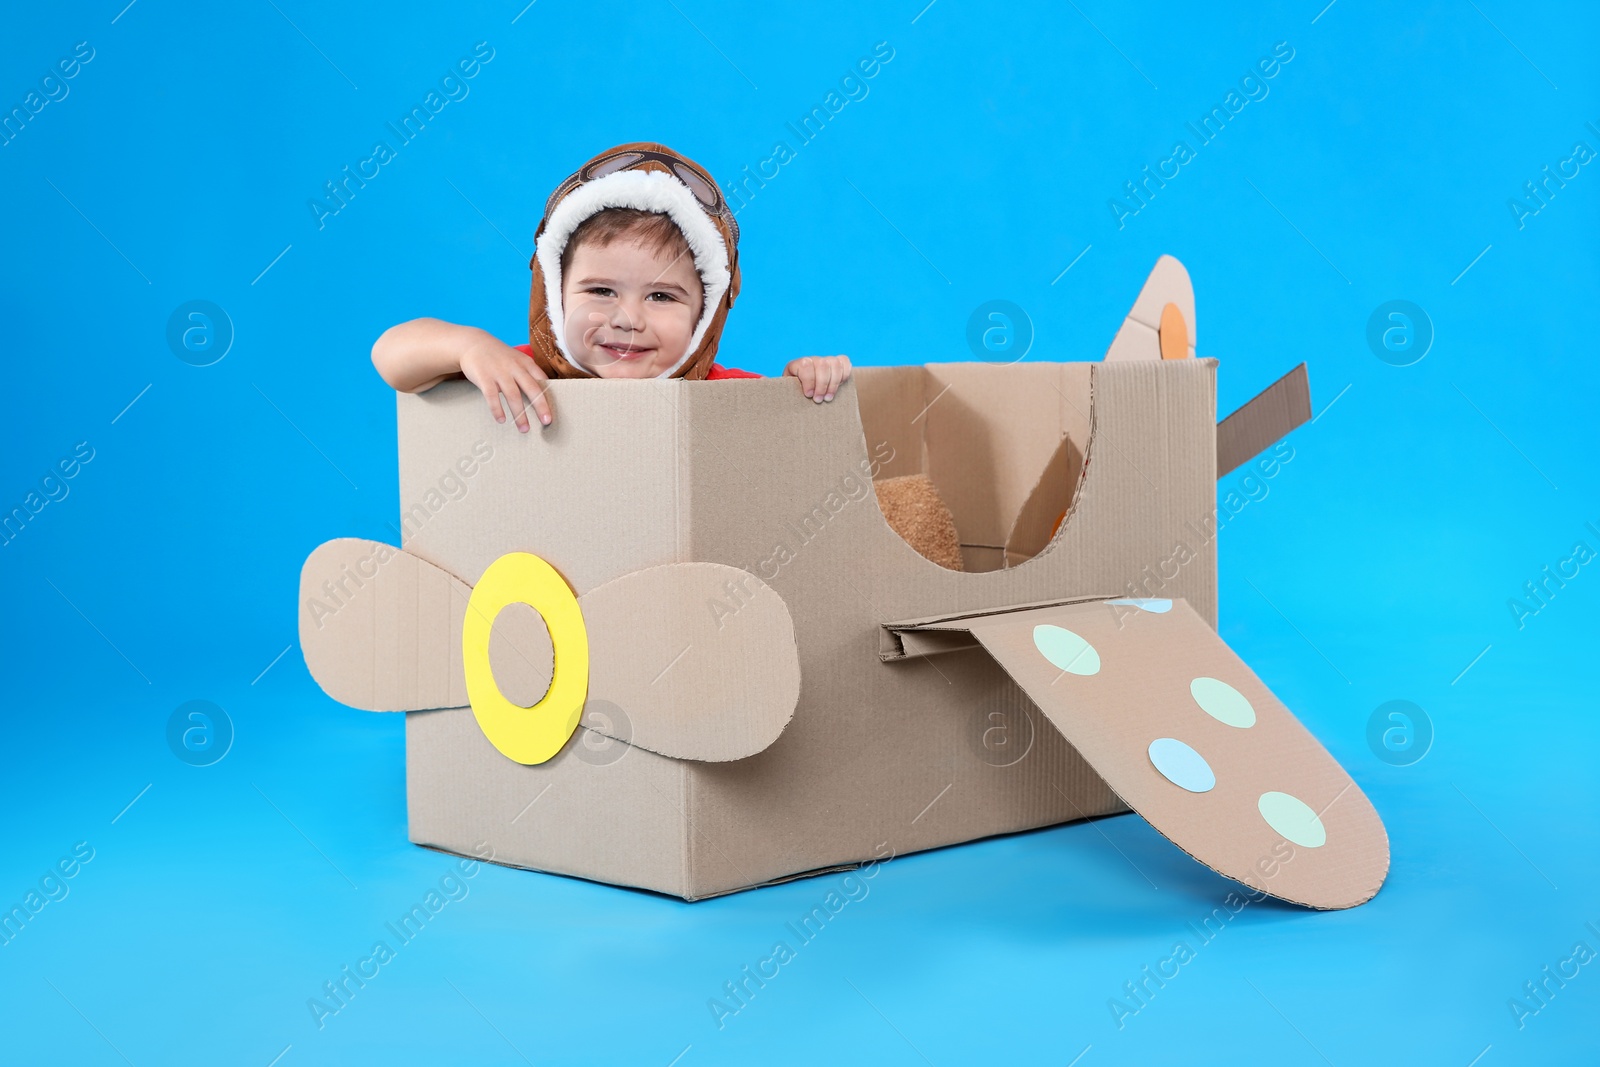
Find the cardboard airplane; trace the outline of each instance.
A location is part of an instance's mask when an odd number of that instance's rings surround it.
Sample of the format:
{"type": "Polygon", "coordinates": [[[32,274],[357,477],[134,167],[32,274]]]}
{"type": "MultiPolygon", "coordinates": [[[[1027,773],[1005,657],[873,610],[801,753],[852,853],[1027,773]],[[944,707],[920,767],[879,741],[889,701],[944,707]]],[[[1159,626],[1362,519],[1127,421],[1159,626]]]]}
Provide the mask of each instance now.
{"type": "Polygon", "coordinates": [[[301,572],[300,640],[309,670],[329,695],[358,709],[407,712],[407,790],[411,841],[496,861],[697,899],[897,854],[1132,809],[1202,864],[1266,894],[1320,909],[1357,906],[1379,891],[1390,859],[1382,821],[1354,781],[1216,633],[1216,482],[1311,416],[1303,363],[1219,425],[1215,421],[1214,360],[1195,357],[1193,288],[1181,263],[1162,256],[1102,362],[861,367],[830,405],[799,403],[789,381],[553,381],[554,426],[529,436],[506,432],[464,381],[398,398],[404,548],[346,538],[316,548],[301,572]],[[961,570],[929,560],[886,523],[872,481],[925,474],[960,536],[961,570]],[[994,759],[995,723],[1004,723],[1007,757],[994,759]]]}

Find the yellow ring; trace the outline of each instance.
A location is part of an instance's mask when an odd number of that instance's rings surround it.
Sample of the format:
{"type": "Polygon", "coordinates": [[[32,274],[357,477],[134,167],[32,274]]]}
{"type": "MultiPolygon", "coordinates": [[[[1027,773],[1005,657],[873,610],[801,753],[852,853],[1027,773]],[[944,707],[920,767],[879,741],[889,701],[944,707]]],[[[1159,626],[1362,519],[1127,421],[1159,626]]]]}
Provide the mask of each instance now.
{"type": "Polygon", "coordinates": [[[589,662],[586,627],[575,595],[559,574],[544,559],[529,553],[504,554],[490,565],[473,588],[463,623],[462,652],[468,698],[480,729],[497,750],[514,761],[527,765],[542,764],[561,750],[576,729],[586,702],[589,662]],[[504,697],[495,680],[489,658],[489,638],[497,613],[512,603],[525,603],[541,615],[548,630],[554,651],[552,680],[547,693],[531,708],[520,707],[504,697]]]}

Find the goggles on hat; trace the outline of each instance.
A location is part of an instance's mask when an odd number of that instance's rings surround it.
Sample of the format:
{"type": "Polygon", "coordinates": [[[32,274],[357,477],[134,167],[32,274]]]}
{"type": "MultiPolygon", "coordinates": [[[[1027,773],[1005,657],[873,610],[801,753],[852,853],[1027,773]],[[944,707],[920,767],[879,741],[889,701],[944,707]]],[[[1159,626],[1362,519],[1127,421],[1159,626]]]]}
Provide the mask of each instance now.
{"type": "Polygon", "coordinates": [[[737,243],[739,232],[738,225],[718,187],[708,174],[679,157],[644,149],[627,149],[604,156],[590,162],[555,190],[547,202],[545,213],[547,219],[557,203],[577,186],[648,161],[660,163],[675,177],[686,186],[708,213],[722,219],[727,223],[733,242],[737,243]]]}

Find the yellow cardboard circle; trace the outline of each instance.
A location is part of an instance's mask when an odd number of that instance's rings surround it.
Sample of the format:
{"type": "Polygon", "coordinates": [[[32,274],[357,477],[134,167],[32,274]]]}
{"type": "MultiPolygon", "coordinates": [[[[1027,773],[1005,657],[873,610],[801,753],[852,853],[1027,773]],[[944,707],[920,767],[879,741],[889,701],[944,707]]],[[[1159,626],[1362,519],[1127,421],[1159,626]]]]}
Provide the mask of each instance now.
{"type": "Polygon", "coordinates": [[[579,723],[586,700],[589,669],[589,651],[586,628],[577,599],[562,577],[542,557],[517,551],[495,559],[472,589],[463,623],[462,653],[468,699],[480,729],[498,751],[521,765],[542,764],[562,749],[579,723]],[[542,615],[554,649],[553,678],[545,695],[531,708],[520,707],[504,697],[495,680],[489,658],[489,637],[497,614],[511,603],[524,603],[542,615]]]}

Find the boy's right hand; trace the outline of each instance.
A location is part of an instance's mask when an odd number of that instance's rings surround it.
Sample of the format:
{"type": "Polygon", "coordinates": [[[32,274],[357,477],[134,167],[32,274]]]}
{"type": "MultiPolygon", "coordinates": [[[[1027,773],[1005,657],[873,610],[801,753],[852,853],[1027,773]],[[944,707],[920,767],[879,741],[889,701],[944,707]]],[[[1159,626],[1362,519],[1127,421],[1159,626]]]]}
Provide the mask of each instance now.
{"type": "Polygon", "coordinates": [[[548,426],[553,418],[545,387],[548,377],[533,360],[516,349],[486,335],[461,354],[460,363],[461,373],[482,392],[496,421],[504,424],[508,408],[519,431],[525,433],[531,428],[526,413],[530,403],[541,423],[548,426]]]}

